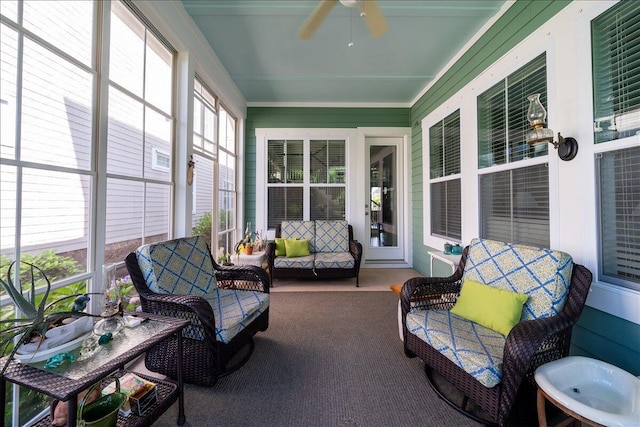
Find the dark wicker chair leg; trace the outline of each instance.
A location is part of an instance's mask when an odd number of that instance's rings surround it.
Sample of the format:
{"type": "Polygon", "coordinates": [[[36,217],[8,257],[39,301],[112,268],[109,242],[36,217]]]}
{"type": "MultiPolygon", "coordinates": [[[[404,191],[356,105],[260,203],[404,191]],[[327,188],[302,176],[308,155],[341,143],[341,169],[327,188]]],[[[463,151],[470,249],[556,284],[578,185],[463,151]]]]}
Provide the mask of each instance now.
{"type": "Polygon", "coordinates": [[[246,355],[239,361],[233,365],[227,368],[218,375],[218,379],[219,378],[226,376],[236,371],[246,363],[250,358],[253,352],[254,348],[254,342],[252,337],[248,342],[249,348],[246,355]]]}
{"type": "Polygon", "coordinates": [[[444,401],[454,409],[463,415],[487,427],[498,427],[498,424],[493,421],[481,418],[472,413],[466,408],[469,401],[468,396],[464,396],[460,405],[458,405],[454,402],[437,386],[433,376],[434,370],[429,365],[425,364],[424,367],[427,381],[435,393],[444,401]]]}

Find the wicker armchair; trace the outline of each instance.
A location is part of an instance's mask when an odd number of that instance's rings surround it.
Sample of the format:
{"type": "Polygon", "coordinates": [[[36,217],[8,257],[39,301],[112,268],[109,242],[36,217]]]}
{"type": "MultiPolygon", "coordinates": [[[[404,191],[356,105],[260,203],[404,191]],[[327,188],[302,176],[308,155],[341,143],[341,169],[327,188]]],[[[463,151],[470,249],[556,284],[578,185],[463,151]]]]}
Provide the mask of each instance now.
{"type": "Polygon", "coordinates": [[[535,320],[522,320],[509,332],[504,346],[501,381],[495,386],[488,388],[429,344],[409,331],[407,324],[407,315],[412,309],[433,310],[450,310],[454,305],[461,288],[469,251],[469,245],[464,250],[455,274],[445,278],[418,277],[409,280],[402,286],[401,303],[405,354],[409,357],[419,357],[424,363],[428,381],[439,396],[456,409],[471,418],[487,425],[514,426],[537,425],[536,406],[536,387],[533,375],[537,367],[547,362],[567,356],[569,351],[573,326],[577,321],[582,311],[592,279],[591,271],[580,265],[573,264],[568,295],[564,306],[557,315],[535,320]],[[436,377],[443,378],[463,394],[462,403],[454,403],[446,388],[437,385],[436,377]],[[483,411],[482,416],[478,416],[477,408],[468,407],[469,399],[483,411]]]}
{"type": "MultiPolygon", "coordinates": [[[[183,380],[188,383],[211,386],[216,383],[219,378],[236,370],[248,360],[253,350],[253,336],[259,331],[267,331],[269,320],[269,311],[268,304],[264,311],[245,325],[228,343],[222,343],[219,337],[220,331],[212,307],[209,301],[201,296],[157,293],[150,289],[140,267],[136,253],[130,253],[125,261],[133,283],[140,296],[142,311],[162,315],[170,315],[192,320],[191,333],[187,327],[183,332],[183,380]],[[247,345],[246,353],[241,357],[238,352],[247,345]],[[227,366],[233,358],[233,366],[227,366]]],[[[223,266],[217,265],[206,248],[214,269],[218,288],[243,292],[250,291],[268,294],[270,289],[269,277],[263,269],[255,267],[223,266]]],[[[177,339],[167,339],[146,353],[145,364],[149,370],[163,374],[173,378],[177,377],[176,363],[177,339]]]]}

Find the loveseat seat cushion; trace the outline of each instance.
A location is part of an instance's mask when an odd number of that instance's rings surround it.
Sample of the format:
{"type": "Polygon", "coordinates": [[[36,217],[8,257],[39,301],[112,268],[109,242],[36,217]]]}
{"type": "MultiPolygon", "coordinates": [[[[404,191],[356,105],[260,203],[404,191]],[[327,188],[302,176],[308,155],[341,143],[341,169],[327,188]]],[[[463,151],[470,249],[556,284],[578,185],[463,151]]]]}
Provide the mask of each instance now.
{"type": "Polygon", "coordinates": [[[414,309],[407,315],[406,324],[409,331],[427,343],[472,376],[482,384],[489,388],[493,387],[501,381],[503,354],[506,337],[497,332],[452,314],[447,310],[424,310],[414,309]]]}
{"type": "Polygon", "coordinates": [[[279,256],[274,259],[274,268],[285,268],[308,269],[312,269],[314,265],[314,254],[311,254],[307,256],[297,257],[293,257],[279,256]]]}
{"type": "Polygon", "coordinates": [[[331,253],[315,253],[315,269],[325,269],[334,268],[345,269],[354,268],[355,264],[355,260],[350,252],[335,252],[331,253]]]}
{"type": "MultiPolygon", "coordinates": [[[[227,290],[218,288],[213,264],[206,241],[198,236],[140,246],[136,251],[138,264],[150,290],[161,294],[194,295],[203,297],[211,306],[215,317],[216,339],[227,344],[234,336],[269,307],[269,294],[255,291],[227,290]]],[[[204,340],[204,330],[195,316],[192,324],[183,330],[183,337],[200,340],[204,340]]],[[[179,314],[166,312],[161,314],[175,317],[179,314]]]]}
{"type": "Polygon", "coordinates": [[[316,252],[322,253],[349,252],[349,234],[347,221],[337,220],[330,221],[326,220],[316,220],[315,225],[315,244],[316,252]]]}
{"type": "Polygon", "coordinates": [[[281,221],[281,232],[280,237],[286,239],[293,238],[301,240],[307,240],[309,243],[309,249],[311,253],[316,252],[315,229],[315,221],[281,221]]]}
{"type": "Polygon", "coordinates": [[[464,272],[464,278],[502,289],[529,295],[529,299],[523,307],[522,320],[529,320],[547,317],[558,314],[565,304],[569,288],[573,266],[573,261],[570,255],[560,251],[507,243],[484,239],[472,239],[464,272]]]}

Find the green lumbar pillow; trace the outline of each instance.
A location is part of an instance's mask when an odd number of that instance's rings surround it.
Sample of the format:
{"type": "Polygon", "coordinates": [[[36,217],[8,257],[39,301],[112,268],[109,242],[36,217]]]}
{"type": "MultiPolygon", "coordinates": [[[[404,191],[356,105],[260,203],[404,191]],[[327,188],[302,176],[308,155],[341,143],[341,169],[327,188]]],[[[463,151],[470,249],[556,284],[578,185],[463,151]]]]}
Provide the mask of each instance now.
{"type": "Polygon", "coordinates": [[[275,238],[275,246],[276,244],[275,252],[275,256],[286,256],[286,252],[285,239],[281,238],[275,238]]]}
{"type": "Polygon", "coordinates": [[[465,280],[462,285],[460,295],[450,313],[474,322],[507,336],[512,328],[521,320],[523,306],[528,299],[528,295],[500,289],[470,280],[465,280]]]}
{"type": "Polygon", "coordinates": [[[286,248],[286,257],[297,257],[308,256],[310,255],[309,246],[308,240],[286,239],[284,243],[286,248]]]}

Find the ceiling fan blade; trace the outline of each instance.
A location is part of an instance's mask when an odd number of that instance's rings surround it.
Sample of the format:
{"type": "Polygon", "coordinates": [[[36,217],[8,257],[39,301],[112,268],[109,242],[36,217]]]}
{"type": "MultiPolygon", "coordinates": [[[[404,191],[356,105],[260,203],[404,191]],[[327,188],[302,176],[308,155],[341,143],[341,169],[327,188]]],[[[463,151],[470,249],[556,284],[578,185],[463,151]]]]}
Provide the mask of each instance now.
{"type": "Polygon", "coordinates": [[[339,0],[321,0],[320,2],[299,30],[297,34],[299,38],[306,40],[310,39],[321,24],[339,0]]]}
{"type": "Polygon", "coordinates": [[[385,34],[388,30],[388,25],[380,9],[376,0],[366,0],[362,2],[361,10],[364,15],[364,19],[373,38],[377,38],[385,34]]]}

